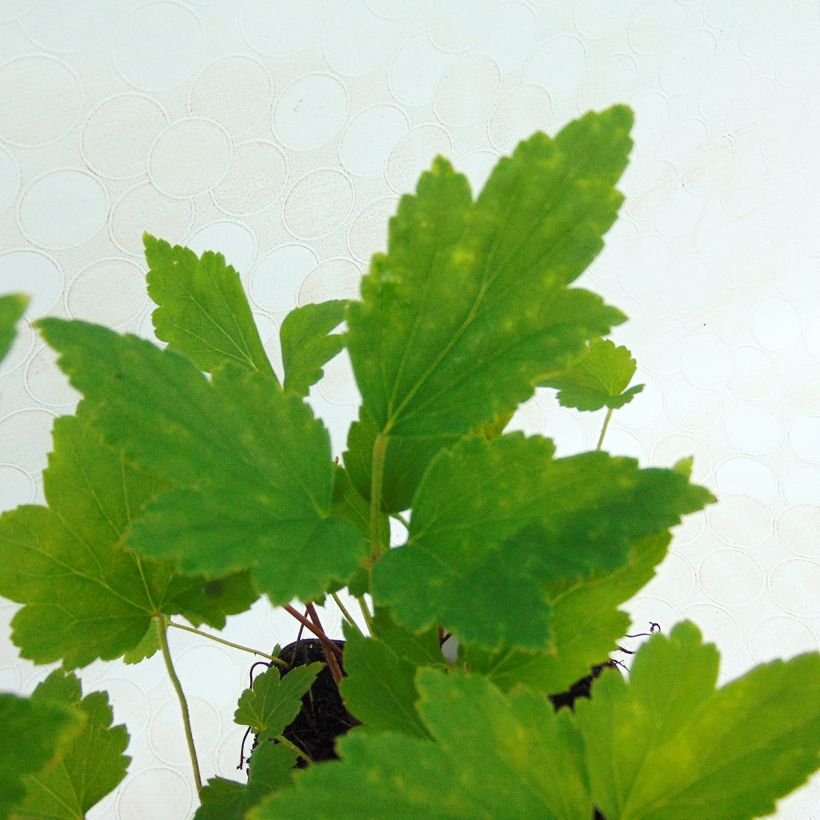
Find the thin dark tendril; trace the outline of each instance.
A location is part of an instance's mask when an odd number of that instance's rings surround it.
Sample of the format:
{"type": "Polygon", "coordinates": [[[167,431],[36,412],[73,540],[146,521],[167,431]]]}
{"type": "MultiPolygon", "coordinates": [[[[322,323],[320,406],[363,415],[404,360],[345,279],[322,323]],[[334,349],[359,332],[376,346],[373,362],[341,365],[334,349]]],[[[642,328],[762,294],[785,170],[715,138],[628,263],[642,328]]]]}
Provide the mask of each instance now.
{"type": "Polygon", "coordinates": [[[621,661],[616,659],[611,659],[613,663],[622,668],[626,671],[629,671],[625,664],[621,661]]]}
{"type": "Polygon", "coordinates": [[[264,661],[257,661],[250,667],[249,674],[249,688],[253,688],[254,678],[254,671],[257,667],[261,665],[265,666],[269,669],[272,664],[264,661]]]}
{"type": "Polygon", "coordinates": [[[246,761],[244,753],[245,744],[249,735],[252,727],[248,726],[242,740],[240,752],[240,762],[238,766],[237,765],[237,770],[242,770],[246,761]]]}

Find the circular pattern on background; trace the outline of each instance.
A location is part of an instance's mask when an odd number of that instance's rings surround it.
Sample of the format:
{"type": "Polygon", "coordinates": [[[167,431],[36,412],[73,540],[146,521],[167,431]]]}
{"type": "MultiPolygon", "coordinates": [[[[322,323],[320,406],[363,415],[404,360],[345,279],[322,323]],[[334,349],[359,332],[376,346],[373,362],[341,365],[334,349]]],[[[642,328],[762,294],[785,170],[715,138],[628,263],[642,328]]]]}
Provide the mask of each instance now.
{"type": "Polygon", "coordinates": [[[707,482],[712,471],[713,460],[709,449],[699,440],[687,435],[676,434],[664,438],[656,444],[652,451],[652,464],[672,467],[680,458],[693,457],[692,476],[692,482],[701,483],[707,482]]]}
{"type": "Polygon", "coordinates": [[[150,97],[137,94],[121,94],[103,101],[96,106],[85,121],[80,138],[80,148],[86,164],[97,174],[114,179],[125,179],[143,175],[147,169],[149,151],[156,138],[168,124],[168,117],[158,102],[150,97]]]}
{"type": "Polygon", "coordinates": [[[808,364],[795,367],[787,373],[784,381],[787,395],[792,402],[803,411],[820,415],[820,365],[808,364]]]}
{"type": "Polygon", "coordinates": [[[136,317],[146,304],[145,275],[144,270],[128,259],[112,257],[94,262],[78,272],[67,291],[65,299],[67,311],[72,318],[101,324],[114,328],[120,328],[136,317]]]}
{"type": "Polygon", "coordinates": [[[715,643],[719,648],[721,659],[721,675],[726,673],[725,665],[742,647],[743,640],[742,631],[736,620],[722,607],[711,604],[704,603],[687,606],[682,613],[682,618],[693,621],[703,635],[704,642],[715,643]]]}
{"type": "Polygon", "coordinates": [[[76,123],[80,115],[83,95],[79,79],[73,70],[63,62],[46,55],[28,55],[11,60],[0,66],[0,111],[13,112],[13,116],[5,115],[0,119],[0,138],[11,144],[26,147],[39,147],[51,144],[66,136],[76,123]]]}
{"type": "Polygon", "coordinates": [[[738,450],[745,453],[758,455],[769,452],[775,448],[783,437],[783,430],[780,421],[770,412],[763,407],[747,404],[733,406],[726,416],[724,424],[725,433],[730,443],[738,450]]]}
{"type": "Polygon", "coordinates": [[[275,144],[263,141],[251,141],[235,146],[232,160],[226,176],[212,191],[214,202],[227,213],[234,215],[246,215],[255,213],[270,205],[283,190],[287,181],[288,170],[286,157],[275,144]]]}
{"type": "Polygon", "coordinates": [[[453,144],[450,135],[440,126],[432,124],[423,124],[413,128],[403,135],[395,144],[388,157],[385,177],[389,186],[398,193],[406,193],[414,190],[421,172],[428,169],[433,158],[442,155],[448,157],[452,156],[453,144]]]}
{"type": "Polygon", "coordinates": [[[739,547],[753,547],[765,541],[771,534],[773,527],[771,512],[759,501],[747,496],[721,496],[720,503],[711,505],[706,510],[707,519],[711,529],[717,537],[726,543],[739,547]]]}
{"type": "Polygon", "coordinates": [[[217,122],[232,136],[242,135],[260,122],[269,112],[273,96],[273,86],[271,77],[264,65],[256,59],[243,55],[231,55],[214,60],[200,72],[193,82],[188,99],[188,110],[192,116],[205,118],[217,122]]]}
{"type": "MultiPolygon", "coordinates": [[[[191,786],[186,778],[172,769],[165,767],[156,767],[142,770],[126,780],[120,789],[116,812],[118,820],[144,820],[149,817],[153,820],[179,820],[190,815],[193,801],[191,786]]],[[[178,735],[180,726],[175,726],[178,735]]]]}
{"type": "Polygon", "coordinates": [[[108,34],[112,26],[111,3],[107,0],[85,0],[81,3],[72,4],[71,14],[64,13],[65,5],[63,0],[39,0],[29,12],[20,19],[20,25],[28,38],[42,50],[60,53],[75,53],[91,48],[108,34]]]}
{"type": "Polygon", "coordinates": [[[189,79],[201,63],[205,52],[205,38],[199,18],[184,6],[174,2],[154,2],[136,8],[124,18],[114,35],[112,45],[112,56],[117,70],[125,81],[137,88],[147,91],[162,91],[170,89],[189,79]]]}
{"type": "Polygon", "coordinates": [[[808,626],[794,618],[786,616],[774,616],[763,619],[751,629],[748,640],[752,655],[757,663],[762,663],[777,659],[788,659],[804,652],[816,649],[817,639],[808,626]]]}
{"type": "Polygon", "coordinates": [[[4,148],[0,145],[0,214],[11,205],[17,194],[20,183],[20,173],[16,162],[12,155],[4,148]]]}
{"type": "Polygon", "coordinates": [[[665,91],[674,95],[684,94],[707,80],[715,54],[716,44],[714,36],[706,30],[696,30],[689,33],[679,40],[675,47],[665,49],[659,72],[659,80],[665,91]]]}
{"type": "Polygon", "coordinates": [[[378,18],[371,14],[362,0],[350,0],[340,6],[336,7],[327,20],[324,32],[323,45],[323,54],[329,66],[342,75],[352,77],[364,76],[386,63],[396,46],[399,30],[398,26],[393,22],[378,18]]]}
{"type": "Polygon", "coordinates": [[[317,265],[318,259],[311,249],[303,245],[292,244],[277,247],[263,258],[256,267],[251,280],[250,291],[251,298],[260,308],[273,312],[290,311],[297,302],[297,295],[300,287],[307,276],[317,265]]]}
{"type": "Polygon", "coordinates": [[[490,118],[488,133],[493,146],[502,153],[509,153],[523,139],[529,138],[534,132],[547,130],[550,107],[549,94],[541,87],[534,85],[523,85],[515,88],[502,97],[496,106],[490,118]]]}
{"type": "Polygon", "coordinates": [[[186,245],[199,255],[206,251],[212,251],[220,253],[225,257],[227,263],[235,268],[240,274],[243,279],[248,274],[252,267],[256,256],[256,241],[252,233],[245,227],[235,222],[215,222],[201,228],[197,231],[186,241],[186,245]]]}
{"type": "Polygon", "coordinates": [[[336,258],[323,261],[313,268],[299,287],[296,303],[300,306],[310,303],[318,303],[331,299],[358,299],[362,274],[358,267],[351,260],[344,258],[336,258]]]}
{"type": "Polygon", "coordinates": [[[176,198],[188,197],[203,193],[217,185],[225,176],[232,160],[232,145],[229,137],[221,126],[209,120],[198,118],[190,118],[173,123],[158,137],[151,150],[149,166],[152,181],[161,192],[176,198]]]}
{"type": "Polygon", "coordinates": [[[74,405],[81,397],[80,393],[71,387],[66,376],[61,372],[57,364],[57,354],[48,346],[41,348],[31,359],[28,363],[25,375],[25,386],[30,395],[36,400],[44,404],[59,406],[74,405]]]}
{"type": "Polygon", "coordinates": [[[699,387],[707,388],[716,387],[726,382],[732,371],[732,354],[728,347],[718,335],[701,331],[687,336],[682,342],[681,359],[681,367],[685,377],[693,384],[699,387]]]}
{"type": "Polygon", "coordinates": [[[194,698],[200,698],[207,703],[219,703],[226,692],[241,691],[244,676],[240,672],[232,657],[232,651],[209,642],[192,645],[180,652],[175,660],[181,679],[186,681],[186,692],[190,692],[194,698]],[[203,676],[202,671],[207,669],[209,674],[203,676]]]}
{"type": "Polygon", "coordinates": [[[489,24],[498,5],[497,0],[449,0],[445,3],[432,3],[428,14],[427,25],[428,36],[435,46],[445,52],[462,52],[476,45],[489,29],[489,24]]]}
{"type": "Polygon", "coordinates": [[[46,249],[66,249],[76,247],[90,239],[104,226],[108,213],[108,196],[106,191],[94,177],[84,171],[73,169],[60,169],[43,175],[33,182],[22,194],[19,209],[19,222],[21,231],[33,244],[46,249]]]}
{"type": "Polygon", "coordinates": [[[392,94],[401,103],[411,106],[425,105],[432,102],[436,86],[449,65],[454,61],[453,57],[440,51],[433,45],[425,34],[417,34],[402,44],[389,67],[387,80],[392,94]]]}
{"type": "Polygon", "coordinates": [[[497,7],[490,20],[486,34],[478,46],[479,51],[488,55],[497,63],[504,73],[513,72],[520,66],[531,52],[536,40],[537,23],[533,11],[523,3],[513,2],[506,2],[497,7]]]}
{"type": "Polygon", "coordinates": [[[400,138],[408,131],[409,125],[406,115],[397,107],[385,105],[374,105],[357,114],[349,123],[339,145],[339,157],[346,170],[355,175],[363,177],[383,176],[389,155],[400,138]]]}
{"type": "Polygon", "coordinates": [[[617,53],[609,56],[595,64],[584,77],[578,95],[579,110],[584,111],[591,109],[602,109],[611,105],[613,99],[618,100],[630,98],[637,79],[638,68],[634,58],[627,54],[617,53]]]}
{"type": "Polygon", "coordinates": [[[553,99],[566,98],[575,95],[586,70],[587,58],[586,48],[578,38],[568,35],[559,35],[548,40],[533,53],[525,70],[523,78],[524,82],[537,84],[545,88],[553,99]]]}
{"type": "MultiPolygon", "coordinates": [[[[8,353],[0,362],[0,376],[10,373],[27,360],[33,349],[35,341],[35,334],[28,320],[24,318],[16,324],[16,330],[17,334],[8,353]]],[[[2,266],[2,257],[0,257],[0,266],[2,266]]],[[[20,289],[11,289],[18,293],[20,289]]]]}
{"type": "Polygon", "coordinates": [[[782,491],[787,504],[816,504],[820,494],[820,469],[813,467],[797,467],[786,474],[782,480],[782,491]]]}
{"type": "Polygon", "coordinates": [[[286,0],[245,0],[242,4],[240,15],[240,24],[244,38],[254,50],[268,57],[285,57],[300,51],[308,45],[318,36],[321,27],[323,12],[323,0],[302,0],[295,4],[286,0]]]}
{"type": "Polygon", "coordinates": [[[42,409],[30,407],[15,412],[0,420],[0,452],[7,461],[25,470],[35,477],[46,467],[47,455],[52,449],[51,429],[55,418],[54,414],[42,409]]]}
{"type": "MultiPolygon", "coordinates": [[[[179,702],[175,698],[167,700],[152,712],[149,728],[150,745],[158,759],[175,766],[182,766],[190,762],[189,753],[184,734],[180,729],[179,702]]],[[[196,739],[198,756],[205,758],[214,750],[221,735],[222,722],[218,713],[213,705],[199,697],[187,696],[192,727],[196,739]]],[[[208,678],[212,670],[206,666],[208,673],[203,676],[201,668],[195,678],[208,678]]],[[[186,682],[186,692],[192,683],[191,675],[184,678],[186,682]]]]}
{"type": "Polygon", "coordinates": [[[496,63],[489,58],[479,55],[470,55],[460,59],[449,67],[442,76],[436,87],[433,105],[435,113],[444,124],[451,126],[464,126],[487,118],[496,104],[496,100],[501,89],[501,73],[496,63]]]}
{"type": "Polygon", "coordinates": [[[776,566],[771,572],[769,578],[769,588],[773,598],[784,611],[802,618],[807,618],[820,616],[820,596],[816,593],[820,586],[820,563],[803,559],[789,559],[776,566]]]}
{"type": "Polygon", "coordinates": [[[728,495],[747,495],[765,504],[773,499],[777,491],[778,481],[777,476],[773,470],[758,460],[742,457],[735,457],[723,461],[716,469],[715,480],[719,496],[728,495]]]}
{"type": "Polygon", "coordinates": [[[295,237],[303,239],[317,239],[332,233],[346,222],[354,203],[354,191],[352,183],[346,175],[334,168],[321,168],[310,172],[297,181],[287,196],[284,206],[284,220],[287,228],[295,237]]]}
{"type": "Polygon", "coordinates": [[[760,595],[765,587],[765,574],[761,566],[749,554],[733,549],[720,549],[712,552],[703,559],[698,568],[698,576],[700,585],[709,597],[721,604],[729,606],[736,606],[749,603],[760,595]]]}
{"type": "Polygon", "coordinates": [[[805,343],[809,353],[813,358],[820,361],[820,319],[815,319],[806,327],[804,335],[805,339],[805,343]]]}
{"type": "Polygon", "coordinates": [[[289,149],[299,151],[313,150],[331,141],[340,132],[347,118],[348,100],[346,89],[339,80],[329,74],[313,73],[298,78],[284,90],[276,102],[273,114],[273,128],[280,141],[289,149]]]}
{"type": "Polygon", "coordinates": [[[0,464],[0,513],[6,512],[24,504],[32,503],[35,495],[35,487],[34,482],[30,475],[18,466],[7,464],[0,464]]]}
{"type": "Polygon", "coordinates": [[[324,376],[318,384],[318,390],[327,401],[338,406],[347,406],[356,405],[360,402],[360,398],[353,373],[349,356],[345,348],[340,353],[323,366],[324,376]]]}
{"type": "Polygon", "coordinates": [[[735,351],[732,372],[727,384],[728,388],[739,397],[751,401],[759,400],[768,396],[778,387],[778,373],[776,365],[768,355],[756,347],[744,347],[735,351]]]}
{"type": "Polygon", "coordinates": [[[800,320],[794,307],[784,299],[777,297],[773,297],[758,304],[753,310],[751,316],[751,330],[757,342],[766,349],[775,352],[784,352],[790,349],[797,341],[800,333],[800,320]]]}
{"type": "Polygon", "coordinates": [[[497,154],[491,151],[483,150],[476,150],[457,158],[455,165],[458,171],[466,176],[474,196],[481,191],[489,178],[499,158],[497,154]]]}
{"type": "Polygon", "coordinates": [[[796,455],[803,460],[813,464],[820,464],[820,418],[813,416],[800,416],[789,426],[788,435],[789,443],[796,455]]]}
{"type": "Polygon", "coordinates": [[[388,220],[396,213],[398,206],[398,200],[393,197],[383,197],[370,203],[355,216],[348,232],[348,247],[353,255],[363,261],[368,261],[375,252],[385,252],[387,245],[388,220]]]}
{"type": "Polygon", "coordinates": [[[685,379],[680,379],[671,385],[667,391],[664,403],[667,417],[676,425],[686,430],[699,431],[709,428],[717,421],[720,411],[720,401],[716,393],[711,390],[706,390],[695,386],[685,379]]]}
{"type": "Polygon", "coordinates": [[[820,559],[820,505],[810,504],[795,504],[785,509],[778,517],[776,521],[776,530],[781,543],[791,552],[802,557],[820,559]]]}
{"type": "Polygon", "coordinates": [[[32,10],[37,4],[39,0],[2,0],[2,4],[0,4],[0,23],[10,22],[18,19],[32,10]]]}
{"type": "MultiPolygon", "coordinates": [[[[0,292],[13,293],[25,293],[31,298],[25,315],[33,320],[49,313],[59,299],[63,286],[63,275],[61,270],[53,259],[40,252],[28,250],[15,250],[0,254],[0,292]]],[[[18,332],[26,334],[21,322],[18,326],[18,332]]]]}
{"type": "Polygon", "coordinates": [[[150,183],[141,183],[123,193],[112,209],[110,220],[110,231],[112,239],[123,251],[143,257],[142,235],[146,231],[173,244],[180,242],[188,231],[193,219],[193,208],[190,199],[173,199],[160,192],[150,183]]]}

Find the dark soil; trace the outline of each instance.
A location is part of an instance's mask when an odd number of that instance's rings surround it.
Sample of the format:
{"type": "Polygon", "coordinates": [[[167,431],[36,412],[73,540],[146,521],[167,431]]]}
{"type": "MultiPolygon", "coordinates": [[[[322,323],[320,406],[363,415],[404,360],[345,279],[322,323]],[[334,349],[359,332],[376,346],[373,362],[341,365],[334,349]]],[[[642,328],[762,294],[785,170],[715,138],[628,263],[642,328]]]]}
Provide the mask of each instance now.
{"type": "MultiPolygon", "coordinates": [[[[316,761],[336,759],[335,742],[337,737],[343,735],[358,722],[347,711],[329,669],[326,665],[318,675],[311,688],[303,697],[301,710],[293,722],[283,732],[284,737],[306,753],[311,760],[316,761]]],[[[320,641],[316,639],[306,639],[291,644],[281,649],[280,658],[294,667],[306,665],[317,661],[325,662],[325,655],[320,641]]],[[[296,765],[301,768],[307,765],[300,757],[296,765]]],[[[336,645],[344,648],[344,641],[335,641],[336,645]]],[[[343,673],[344,669],[342,660],[337,658],[343,673]]]]}

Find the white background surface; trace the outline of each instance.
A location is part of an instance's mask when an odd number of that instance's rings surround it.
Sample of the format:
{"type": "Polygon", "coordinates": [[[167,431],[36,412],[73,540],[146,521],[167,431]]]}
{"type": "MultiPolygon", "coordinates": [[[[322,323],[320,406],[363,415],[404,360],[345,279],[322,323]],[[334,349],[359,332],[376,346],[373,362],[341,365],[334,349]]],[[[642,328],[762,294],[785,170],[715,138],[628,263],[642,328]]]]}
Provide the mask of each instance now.
{"type": "MultiPolygon", "coordinates": [[[[613,337],[633,349],[646,390],[615,416],[605,446],[649,465],[670,465],[681,456],[695,455],[695,477],[720,495],[720,505],[687,520],[657,578],[629,606],[637,627],[692,618],[723,653],[722,682],[763,661],[817,648],[820,631],[820,11],[817,3],[794,0],[591,0],[526,2],[409,0],[132,2],[128,0],[0,0],[0,290],[32,293],[29,320],[49,313],[87,319],[152,336],[140,246],[142,230],[201,249],[219,249],[240,270],[274,358],[278,323],[294,305],[355,294],[369,255],[384,247],[387,217],[436,154],[444,154],[480,188],[496,158],[538,128],[551,133],[586,110],[626,101],[636,109],[635,151],[623,181],[626,203],[604,251],[581,281],[632,317],[613,337]]],[[[157,657],[135,669],[116,663],[89,666],[83,680],[111,691],[117,719],[128,723],[133,760],[127,780],[91,814],[97,818],[185,819],[193,812],[193,795],[176,704],[157,657]]],[[[42,499],[41,482],[54,416],[70,412],[77,398],[30,327],[24,327],[0,374],[0,510],[42,499]]],[[[234,776],[241,735],[231,716],[252,658],[176,631],[171,645],[191,699],[204,776],[234,776]]],[[[562,410],[546,390],[519,411],[517,427],[557,438],[560,456],[593,447],[602,418],[562,410]]],[[[347,362],[339,356],[312,397],[340,451],[358,398],[347,362]]],[[[292,624],[262,604],[230,622],[227,637],[264,648],[294,638],[292,624]]],[[[29,692],[47,671],[22,661],[4,638],[0,643],[0,688],[29,692]]],[[[820,817],[817,779],[781,805],[778,818],[820,817]]],[[[4,635],[15,606],[0,603],[4,635]]]]}

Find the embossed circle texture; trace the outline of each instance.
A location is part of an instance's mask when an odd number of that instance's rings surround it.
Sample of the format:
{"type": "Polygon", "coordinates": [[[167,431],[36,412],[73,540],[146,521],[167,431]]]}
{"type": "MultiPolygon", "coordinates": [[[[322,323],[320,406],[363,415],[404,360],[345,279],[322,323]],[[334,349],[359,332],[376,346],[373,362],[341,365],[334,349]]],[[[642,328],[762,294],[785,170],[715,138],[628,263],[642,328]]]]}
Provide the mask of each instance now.
{"type": "Polygon", "coordinates": [[[346,175],[333,168],[322,168],[311,172],[304,176],[296,183],[287,196],[284,207],[285,223],[294,236],[305,239],[322,237],[341,227],[346,221],[354,203],[354,192],[352,184],[346,175]]]}

